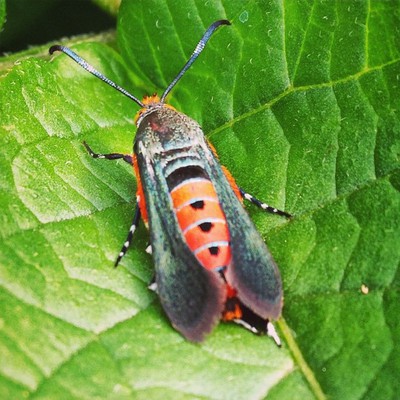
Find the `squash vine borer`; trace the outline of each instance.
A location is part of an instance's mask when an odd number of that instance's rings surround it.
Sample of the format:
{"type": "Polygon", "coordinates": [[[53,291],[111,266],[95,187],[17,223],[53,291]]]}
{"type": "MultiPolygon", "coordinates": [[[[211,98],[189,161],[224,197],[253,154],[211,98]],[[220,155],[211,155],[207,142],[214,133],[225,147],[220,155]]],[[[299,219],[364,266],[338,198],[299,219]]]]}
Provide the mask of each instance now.
{"type": "Polygon", "coordinates": [[[97,154],[84,142],[86,149],[93,158],[104,158],[110,160],[122,159],[133,166],[137,181],[137,206],[127,238],[115,262],[116,267],[131,244],[134,232],[140,220],[144,221],[150,232],[151,251],[155,266],[155,280],[152,286],[158,293],[162,305],[172,324],[183,336],[192,341],[202,341],[220,319],[235,322],[258,334],[269,334],[279,346],[280,340],[270,320],[280,317],[283,301],[283,297],[280,273],[271,255],[243,207],[242,200],[246,199],[267,211],[289,217],[290,215],[259,201],[238,186],[226,168],[220,165],[214,147],[206,140],[202,130],[197,122],[165,103],[166,96],[197,58],[216,29],[222,25],[231,25],[228,20],[218,20],[207,29],[190,58],[160,98],[156,95],[146,97],[141,101],[106,77],[68,48],[60,45],[51,46],[49,52],[62,51],[86,70],[134,101],[141,107],[135,118],[137,129],[132,154],[97,154]]]}

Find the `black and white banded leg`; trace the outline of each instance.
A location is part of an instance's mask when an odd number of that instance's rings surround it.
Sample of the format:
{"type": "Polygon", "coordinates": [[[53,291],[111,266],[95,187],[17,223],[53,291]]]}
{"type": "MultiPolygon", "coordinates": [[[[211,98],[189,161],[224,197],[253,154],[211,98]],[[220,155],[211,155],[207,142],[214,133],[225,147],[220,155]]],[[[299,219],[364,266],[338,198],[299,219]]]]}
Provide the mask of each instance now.
{"type": "MultiPolygon", "coordinates": [[[[123,257],[126,253],[128,249],[131,244],[133,237],[133,235],[137,227],[140,220],[140,209],[137,203],[133,221],[129,230],[127,238],[123,245],[119,254],[115,262],[114,267],[117,267],[119,263],[123,257]]],[[[115,160],[122,159],[129,164],[133,165],[132,155],[127,154],[115,153],[103,154],[95,153],[86,142],[82,142],[91,157],[98,159],[102,159],[115,160]]]]}
{"type": "Polygon", "coordinates": [[[133,220],[126,239],[121,249],[115,262],[114,267],[117,267],[119,263],[126,253],[132,242],[133,236],[134,233],[139,223],[141,214],[140,213],[140,208],[138,204],[137,203],[133,220]]]}
{"type": "Polygon", "coordinates": [[[93,158],[100,159],[104,159],[113,160],[122,159],[126,162],[131,165],[133,165],[133,163],[132,156],[128,154],[112,153],[107,154],[103,154],[95,153],[86,142],[82,142],[91,157],[93,158]]]}
{"type": "Polygon", "coordinates": [[[284,211],[278,209],[267,204],[262,202],[250,194],[246,192],[241,188],[239,186],[239,190],[241,194],[241,195],[244,199],[248,200],[260,208],[268,212],[279,215],[284,216],[289,218],[293,216],[292,215],[284,211]]]}

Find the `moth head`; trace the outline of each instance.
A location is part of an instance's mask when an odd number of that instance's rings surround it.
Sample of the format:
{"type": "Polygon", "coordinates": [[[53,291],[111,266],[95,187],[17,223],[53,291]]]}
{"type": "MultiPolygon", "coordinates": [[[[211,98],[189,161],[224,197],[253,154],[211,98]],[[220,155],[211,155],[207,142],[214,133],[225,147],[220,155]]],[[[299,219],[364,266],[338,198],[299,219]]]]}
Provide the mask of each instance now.
{"type": "Polygon", "coordinates": [[[168,104],[164,103],[161,101],[159,96],[155,93],[153,95],[149,96],[145,96],[142,100],[143,107],[137,112],[134,118],[134,122],[136,126],[138,126],[145,116],[146,116],[156,110],[164,107],[169,108],[173,110],[175,110],[175,108],[168,104]]]}

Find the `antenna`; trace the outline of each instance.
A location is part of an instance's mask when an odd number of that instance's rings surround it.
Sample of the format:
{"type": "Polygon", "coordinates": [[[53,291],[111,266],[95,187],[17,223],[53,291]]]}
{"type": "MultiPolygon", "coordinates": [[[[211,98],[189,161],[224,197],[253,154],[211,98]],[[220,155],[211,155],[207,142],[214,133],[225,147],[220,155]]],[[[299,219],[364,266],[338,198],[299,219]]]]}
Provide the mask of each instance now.
{"type": "MultiPolygon", "coordinates": [[[[128,92],[128,91],[121,87],[98,71],[68,47],[60,45],[55,45],[49,48],[49,53],[52,54],[56,51],[62,52],[68,56],[74,61],[87,71],[134,101],[142,108],[146,108],[146,105],[141,102],[138,98],[128,92]]],[[[160,102],[164,103],[165,98],[172,89],[194,62],[203,50],[212,35],[220,25],[232,25],[228,20],[219,20],[211,24],[198,43],[191,56],[184,66],[174,79],[168,86],[161,97],[160,102]]]]}
{"type": "Polygon", "coordinates": [[[145,106],[140,100],[123,88],[118,85],[98,71],[94,67],[88,63],[69,48],[61,45],[55,45],[49,48],[49,53],[52,54],[56,51],[60,51],[64,53],[77,63],[83,68],[98,78],[123,94],[129,98],[137,103],[141,108],[145,108],[145,106]]]}
{"type": "Polygon", "coordinates": [[[198,43],[196,47],[191,56],[184,66],[174,79],[169,85],[166,89],[161,97],[160,102],[163,103],[167,95],[190,67],[194,62],[203,50],[212,35],[220,25],[232,25],[228,20],[219,20],[211,24],[202,37],[198,43]]]}

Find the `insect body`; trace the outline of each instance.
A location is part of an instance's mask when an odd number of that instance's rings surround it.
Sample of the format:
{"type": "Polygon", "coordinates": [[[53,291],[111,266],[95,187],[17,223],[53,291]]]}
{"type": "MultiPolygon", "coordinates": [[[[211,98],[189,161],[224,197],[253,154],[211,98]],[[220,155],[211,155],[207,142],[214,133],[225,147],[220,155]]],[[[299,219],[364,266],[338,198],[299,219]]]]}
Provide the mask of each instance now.
{"type": "Polygon", "coordinates": [[[134,166],[138,184],[136,212],[127,238],[116,261],[116,266],[126,252],[132,240],[133,234],[141,218],[149,228],[152,253],[155,265],[155,284],[163,307],[174,327],[191,341],[202,341],[220,319],[234,321],[257,333],[267,333],[280,345],[280,340],[269,320],[280,317],[282,306],[282,285],[279,271],[266,246],[243,208],[242,199],[246,198],[262,208],[281,215],[290,215],[262,203],[238,187],[228,171],[219,164],[215,151],[207,141],[198,123],[164,102],[168,93],[198,56],[213,33],[221,25],[229,25],[229,21],[221,20],[212,24],[204,34],[191,57],[160,98],[156,95],[146,97],[141,101],[102,75],[68,48],[61,46],[52,46],[50,54],[57,50],[65,53],[84,68],[138,103],[141,107],[135,119],[137,127],[133,155],[117,154],[97,154],[85,143],[88,152],[93,158],[122,159],[134,166]]]}

